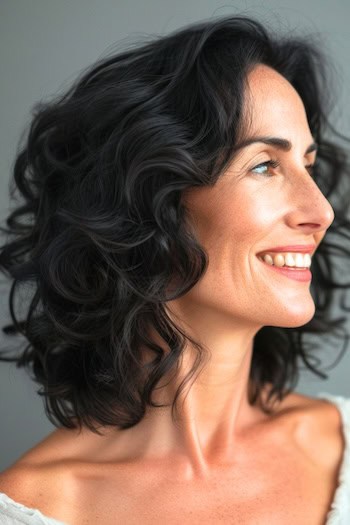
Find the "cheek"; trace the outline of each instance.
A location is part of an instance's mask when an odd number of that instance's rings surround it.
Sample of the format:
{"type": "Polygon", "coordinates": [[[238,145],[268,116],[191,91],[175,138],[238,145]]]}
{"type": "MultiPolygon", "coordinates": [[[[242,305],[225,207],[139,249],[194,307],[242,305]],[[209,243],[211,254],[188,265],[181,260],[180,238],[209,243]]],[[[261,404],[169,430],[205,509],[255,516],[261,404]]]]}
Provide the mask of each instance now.
{"type": "Polygon", "coordinates": [[[227,185],[220,188],[203,188],[195,193],[185,202],[189,215],[189,222],[193,227],[197,239],[206,249],[213,253],[224,249],[225,245],[235,243],[237,249],[262,238],[271,232],[272,226],[281,220],[283,204],[280,200],[276,206],[276,193],[256,180],[244,180],[234,188],[227,185]]]}
{"type": "Polygon", "coordinates": [[[276,203],[271,196],[255,190],[248,189],[247,191],[242,191],[230,198],[226,196],[221,205],[221,209],[220,213],[216,215],[213,221],[213,234],[218,231],[224,231],[228,233],[231,239],[235,240],[239,244],[243,243],[245,245],[261,238],[268,234],[271,230],[274,224],[280,220],[281,214],[281,210],[276,208],[276,203]]]}

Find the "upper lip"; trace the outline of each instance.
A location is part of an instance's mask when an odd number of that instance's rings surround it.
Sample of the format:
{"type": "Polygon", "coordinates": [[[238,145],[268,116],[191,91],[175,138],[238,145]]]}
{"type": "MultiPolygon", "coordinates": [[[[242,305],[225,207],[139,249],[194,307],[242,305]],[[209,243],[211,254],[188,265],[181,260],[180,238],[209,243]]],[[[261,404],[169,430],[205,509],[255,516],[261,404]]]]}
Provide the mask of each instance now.
{"type": "Polygon", "coordinates": [[[294,245],[280,246],[269,248],[266,249],[260,252],[260,254],[268,252],[287,252],[308,253],[313,253],[317,245],[313,244],[301,244],[299,245],[294,245]]]}

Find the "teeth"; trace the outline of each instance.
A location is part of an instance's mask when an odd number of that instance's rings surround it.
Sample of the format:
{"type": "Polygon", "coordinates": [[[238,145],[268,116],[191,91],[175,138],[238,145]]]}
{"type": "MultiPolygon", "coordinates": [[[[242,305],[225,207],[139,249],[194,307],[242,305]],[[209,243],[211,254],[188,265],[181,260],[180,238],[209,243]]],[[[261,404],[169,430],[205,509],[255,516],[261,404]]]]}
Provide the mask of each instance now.
{"type": "Polygon", "coordinates": [[[272,257],[269,254],[265,254],[263,258],[266,263],[270,265],[273,265],[274,262],[272,257]]]}
{"type": "Polygon", "coordinates": [[[277,254],[273,257],[274,265],[280,267],[284,266],[285,262],[285,259],[283,255],[281,254],[277,254]]]}
{"type": "Polygon", "coordinates": [[[276,253],[265,254],[261,257],[265,262],[270,265],[274,265],[278,267],[289,266],[287,267],[305,268],[309,268],[311,265],[311,258],[310,254],[294,253],[283,253],[274,254],[276,253]]]}
{"type": "Polygon", "coordinates": [[[287,253],[285,257],[285,265],[292,267],[294,267],[296,263],[294,257],[289,253],[287,253]]]}

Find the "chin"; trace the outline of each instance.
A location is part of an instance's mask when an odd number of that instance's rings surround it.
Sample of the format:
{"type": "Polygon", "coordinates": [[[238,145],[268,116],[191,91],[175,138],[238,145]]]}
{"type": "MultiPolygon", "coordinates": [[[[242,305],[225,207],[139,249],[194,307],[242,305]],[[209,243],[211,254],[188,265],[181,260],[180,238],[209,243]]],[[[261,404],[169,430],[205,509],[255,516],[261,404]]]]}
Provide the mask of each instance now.
{"type": "Polygon", "coordinates": [[[286,309],[283,315],[275,316],[274,321],[270,326],[277,326],[281,327],[290,328],[302,326],[308,323],[314,317],[315,311],[315,306],[313,302],[306,309],[306,305],[302,308],[295,310],[286,309]]]}

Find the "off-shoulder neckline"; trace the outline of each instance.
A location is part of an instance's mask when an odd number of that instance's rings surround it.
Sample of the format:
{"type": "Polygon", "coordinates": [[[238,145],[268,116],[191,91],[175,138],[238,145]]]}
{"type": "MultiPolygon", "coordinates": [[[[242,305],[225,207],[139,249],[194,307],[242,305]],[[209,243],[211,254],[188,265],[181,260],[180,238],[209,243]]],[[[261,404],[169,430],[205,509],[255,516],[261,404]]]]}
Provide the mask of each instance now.
{"type": "MultiPolygon", "coordinates": [[[[339,471],[338,483],[330,509],[327,515],[327,520],[325,525],[338,525],[344,505],[347,501],[347,492],[350,492],[350,399],[340,395],[331,394],[327,392],[320,392],[316,394],[316,398],[328,400],[333,403],[338,409],[340,413],[342,424],[342,429],[345,445],[342,459],[339,471]]],[[[40,510],[26,506],[14,500],[4,493],[0,491],[0,507],[6,510],[6,506],[10,506],[24,515],[38,518],[44,523],[51,525],[70,525],[68,524],[43,514],[40,510]]],[[[349,504],[349,513],[350,511],[350,502],[349,504]]],[[[19,515],[17,519],[21,519],[19,515]]]]}
{"type": "Polygon", "coordinates": [[[333,403],[338,408],[341,418],[342,424],[341,426],[345,444],[341,464],[339,469],[338,482],[330,508],[327,515],[327,520],[325,525],[341,525],[342,521],[340,521],[345,512],[348,519],[350,516],[350,438],[350,399],[341,395],[337,395],[326,392],[319,392],[316,398],[325,399],[333,403]]]}
{"type": "Polygon", "coordinates": [[[32,518],[38,518],[38,525],[42,523],[44,525],[69,525],[68,523],[60,521],[54,518],[48,516],[42,513],[38,508],[28,507],[19,502],[14,500],[4,493],[0,491],[0,510],[6,511],[9,506],[11,510],[9,515],[10,517],[22,522],[26,525],[27,521],[23,521],[25,516],[32,518]],[[16,513],[15,517],[13,514],[13,509],[16,513]]]}

